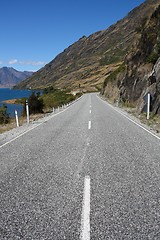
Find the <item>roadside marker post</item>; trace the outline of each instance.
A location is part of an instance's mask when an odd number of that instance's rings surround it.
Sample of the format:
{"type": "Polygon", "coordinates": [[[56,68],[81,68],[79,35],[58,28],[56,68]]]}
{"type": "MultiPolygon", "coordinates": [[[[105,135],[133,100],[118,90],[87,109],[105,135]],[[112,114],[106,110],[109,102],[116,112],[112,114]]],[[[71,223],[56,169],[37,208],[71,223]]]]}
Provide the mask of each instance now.
{"type": "Polygon", "coordinates": [[[15,110],[16,123],[17,127],[19,127],[19,123],[17,110],[15,110]]]}
{"type": "Polygon", "coordinates": [[[26,109],[27,119],[27,123],[28,125],[30,121],[29,116],[29,110],[28,101],[26,99],[26,109]]]}
{"type": "Polygon", "coordinates": [[[150,103],[151,97],[150,93],[148,93],[147,100],[147,120],[149,120],[150,114],[150,103]]]}

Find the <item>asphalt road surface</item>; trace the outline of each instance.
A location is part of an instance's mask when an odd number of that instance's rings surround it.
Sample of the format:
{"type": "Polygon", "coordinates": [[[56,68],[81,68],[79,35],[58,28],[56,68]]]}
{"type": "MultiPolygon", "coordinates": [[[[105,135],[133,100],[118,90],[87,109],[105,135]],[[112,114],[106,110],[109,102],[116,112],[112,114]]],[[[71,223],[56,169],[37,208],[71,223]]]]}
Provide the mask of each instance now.
{"type": "Polygon", "coordinates": [[[1,145],[0,150],[0,240],[16,240],[20,239],[29,240],[58,240],[65,239],[72,240],[131,239],[160,239],[160,140],[132,122],[119,113],[95,94],[86,94],[77,102],[25,134],[8,143],[1,145]]]}

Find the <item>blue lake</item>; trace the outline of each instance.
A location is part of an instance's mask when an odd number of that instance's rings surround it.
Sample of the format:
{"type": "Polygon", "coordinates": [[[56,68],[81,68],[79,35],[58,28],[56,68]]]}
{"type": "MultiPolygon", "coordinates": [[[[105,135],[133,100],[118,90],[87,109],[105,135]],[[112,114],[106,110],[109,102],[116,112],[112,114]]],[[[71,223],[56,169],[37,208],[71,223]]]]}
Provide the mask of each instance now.
{"type": "MultiPolygon", "coordinates": [[[[32,91],[30,90],[15,90],[8,88],[0,88],[0,106],[4,105],[3,104],[2,101],[6,100],[22,98],[24,97],[28,98],[32,93],[32,91]]],[[[23,110],[23,106],[22,105],[12,104],[5,104],[7,107],[7,111],[10,115],[11,117],[15,116],[15,110],[17,110],[19,116],[21,115],[23,110]]]]}

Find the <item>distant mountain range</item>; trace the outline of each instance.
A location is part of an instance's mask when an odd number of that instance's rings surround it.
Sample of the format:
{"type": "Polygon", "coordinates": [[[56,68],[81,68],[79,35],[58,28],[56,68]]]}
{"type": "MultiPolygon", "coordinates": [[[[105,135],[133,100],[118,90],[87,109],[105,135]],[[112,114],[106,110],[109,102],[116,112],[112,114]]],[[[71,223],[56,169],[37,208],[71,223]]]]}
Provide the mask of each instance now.
{"type": "Polygon", "coordinates": [[[0,88],[11,87],[12,87],[24,80],[31,76],[33,73],[34,72],[26,71],[17,71],[16,69],[9,67],[3,67],[1,68],[0,69],[0,88]]]}

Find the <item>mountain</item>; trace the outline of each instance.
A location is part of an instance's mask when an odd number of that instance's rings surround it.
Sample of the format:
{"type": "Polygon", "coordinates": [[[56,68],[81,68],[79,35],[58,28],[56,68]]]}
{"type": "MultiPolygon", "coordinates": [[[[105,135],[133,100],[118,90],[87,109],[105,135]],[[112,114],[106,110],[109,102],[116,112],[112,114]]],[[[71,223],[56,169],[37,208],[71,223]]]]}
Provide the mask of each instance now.
{"type": "Polygon", "coordinates": [[[159,32],[160,26],[159,8],[160,4],[160,0],[146,0],[144,3],[134,9],[124,18],[105,30],[94,33],[88,37],[84,36],[77,41],[62,52],[58,56],[45,66],[26,80],[20,83],[17,87],[20,88],[43,88],[49,86],[73,90],[92,91],[102,89],[101,92],[112,101],[116,101],[129,104],[136,105],[139,111],[142,111],[144,107],[144,98],[148,91],[152,91],[153,98],[156,103],[152,102],[154,112],[156,113],[160,111],[158,106],[160,102],[159,92],[159,69],[158,56],[160,56],[160,36],[159,32]]]}
{"type": "Polygon", "coordinates": [[[23,80],[24,80],[29,77],[33,74],[33,72],[23,71],[25,72],[18,71],[13,68],[3,67],[1,68],[0,69],[0,88],[7,87],[12,87],[14,86],[23,80]]]}
{"type": "Polygon", "coordinates": [[[123,60],[133,44],[133,40],[137,38],[137,30],[145,19],[146,18],[150,17],[153,12],[158,5],[160,1],[158,0],[148,0],[130,12],[126,17],[110,27],[108,29],[94,33],[88,37],[84,36],[75,43],[70,46],[61,53],[53,60],[44,67],[37,72],[30,78],[18,85],[19,88],[42,88],[53,85],[56,87],[62,88],[75,89],[81,84],[81,88],[85,90],[95,90],[101,88],[105,79],[107,75],[117,67],[117,63],[123,60]]]}

